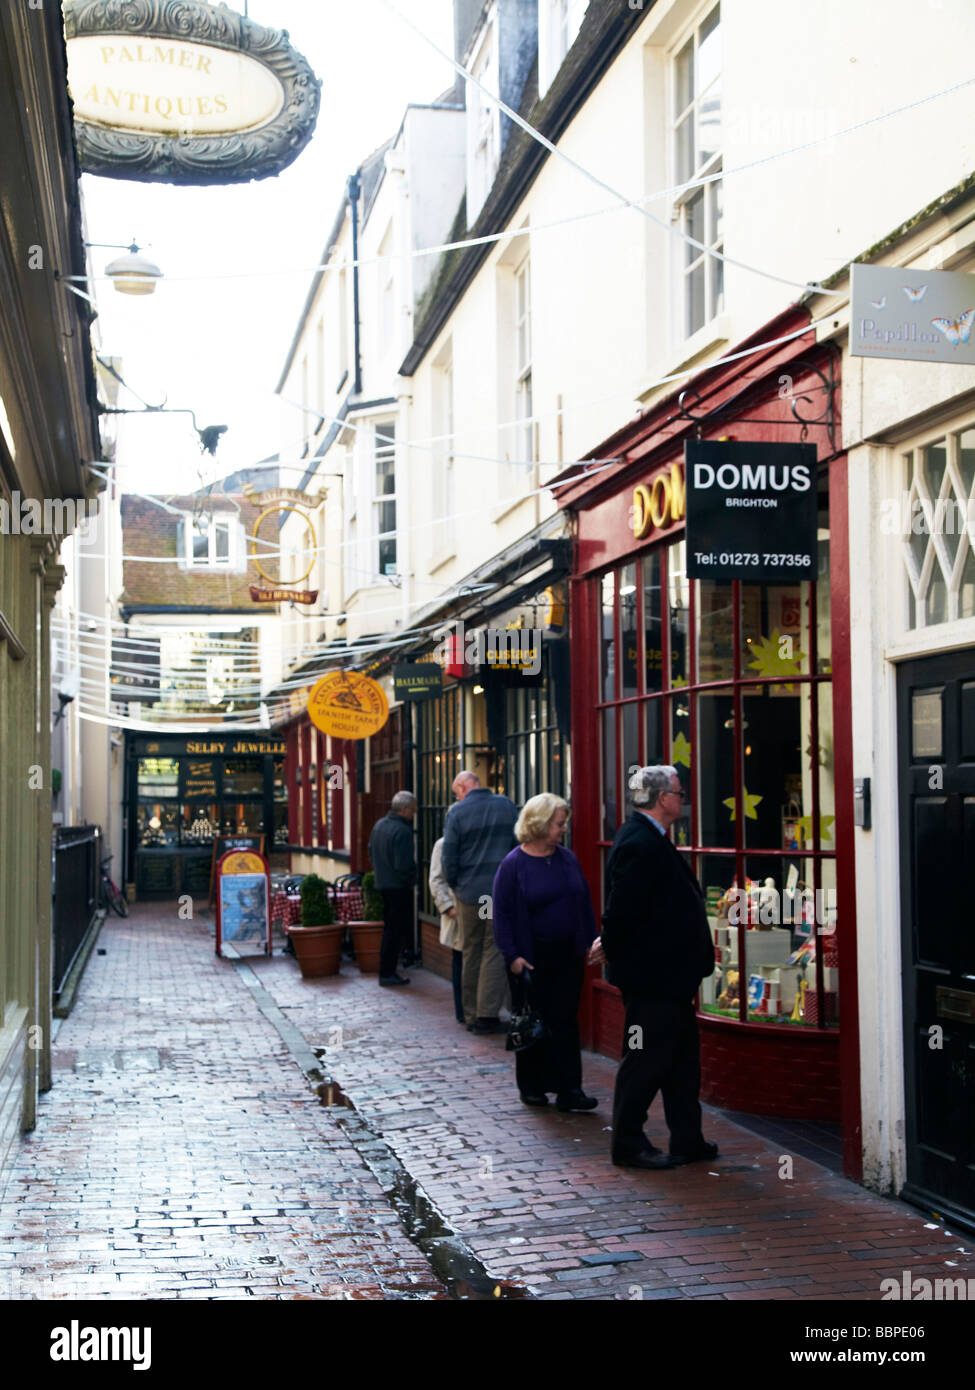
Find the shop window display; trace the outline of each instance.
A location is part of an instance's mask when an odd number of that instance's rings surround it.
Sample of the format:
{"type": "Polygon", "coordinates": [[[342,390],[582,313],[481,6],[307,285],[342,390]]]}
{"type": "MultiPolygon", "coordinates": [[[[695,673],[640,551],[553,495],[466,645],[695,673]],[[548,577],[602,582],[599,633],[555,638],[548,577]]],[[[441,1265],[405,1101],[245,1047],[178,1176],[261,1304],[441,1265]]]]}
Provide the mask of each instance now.
{"type": "Polygon", "coordinates": [[[603,778],[604,858],[616,829],[630,809],[616,771],[644,761],[675,765],[685,791],[684,815],[673,828],[674,843],[689,856],[704,889],[718,968],[701,989],[700,1011],[753,1024],[833,1027],[839,1020],[830,636],[828,540],[825,501],[821,502],[817,581],[768,586],[685,580],[683,543],[662,547],[600,580],[602,701],[600,710],[603,778]],[[635,681],[629,680],[627,637],[633,625],[644,640],[635,681]],[[660,641],[660,663],[648,659],[653,641],[660,641]],[[655,607],[661,594],[667,595],[667,614],[655,607]],[[611,651],[614,630],[623,651],[611,651]],[[635,613],[626,605],[632,583],[635,613]]]}

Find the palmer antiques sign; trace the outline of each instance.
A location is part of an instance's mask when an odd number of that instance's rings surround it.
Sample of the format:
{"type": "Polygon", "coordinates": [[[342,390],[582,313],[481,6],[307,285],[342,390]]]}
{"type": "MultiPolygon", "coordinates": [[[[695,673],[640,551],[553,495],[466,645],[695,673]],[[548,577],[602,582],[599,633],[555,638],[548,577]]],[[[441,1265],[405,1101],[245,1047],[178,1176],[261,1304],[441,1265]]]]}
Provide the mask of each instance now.
{"type": "Polygon", "coordinates": [[[63,7],[69,78],[79,159],[84,171],[109,177],[188,184],[232,183],[276,175],[293,162],[312,136],[319,110],[320,84],[306,60],[289,45],[287,32],[266,28],[225,7],[192,0],[65,0],[63,7]]]}
{"type": "Polygon", "coordinates": [[[317,600],[318,591],[295,587],[307,578],[314,566],[317,554],[316,532],[308,511],[323,504],[327,495],[326,489],[319,489],[316,496],[288,488],[277,488],[258,494],[251,483],[243,488],[252,505],[262,510],[254,524],[251,540],[251,558],[259,574],[271,587],[249,586],[252,600],[258,603],[290,602],[311,605],[317,600]],[[305,571],[298,578],[286,579],[280,573],[281,541],[274,539],[274,533],[263,539],[260,533],[262,523],[272,515],[279,518],[276,524],[279,538],[285,515],[290,513],[299,517],[305,522],[306,550],[311,557],[305,571]],[[272,574],[265,564],[278,570],[272,574]]]}

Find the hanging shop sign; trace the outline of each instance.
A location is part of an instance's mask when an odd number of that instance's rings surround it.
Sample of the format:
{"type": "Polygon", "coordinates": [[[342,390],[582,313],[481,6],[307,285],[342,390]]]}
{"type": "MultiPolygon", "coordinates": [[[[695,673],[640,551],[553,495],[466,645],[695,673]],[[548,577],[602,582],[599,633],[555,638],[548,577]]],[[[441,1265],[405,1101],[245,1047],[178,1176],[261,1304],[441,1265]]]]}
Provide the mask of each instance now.
{"type": "Polygon", "coordinates": [[[397,663],[393,668],[394,698],[400,700],[419,701],[436,698],[442,693],[442,670],[439,664],[432,662],[397,663]]]}
{"type": "Polygon", "coordinates": [[[308,697],[308,714],[311,721],[319,730],[333,737],[355,740],[366,738],[381,729],[388,719],[389,707],[385,692],[375,680],[356,671],[336,670],[323,677],[312,688],[308,697]]]}
{"type": "Polygon", "coordinates": [[[954,363],[975,364],[975,274],[951,271],[929,271],[854,263],[852,268],[850,350],[852,356],[954,363]]]}
{"type": "Polygon", "coordinates": [[[290,45],[286,32],[265,27],[225,7],[194,0],[64,0],[63,14],[79,161],[84,171],[109,177],[183,184],[223,184],[274,176],[290,165],[311,139],[320,106],[320,84],[306,60],[290,45]]]}
{"type": "Polygon", "coordinates": [[[312,604],[316,602],[319,590],[307,590],[291,589],[282,587],[266,589],[253,585],[249,586],[252,601],[260,603],[292,602],[306,604],[312,604]]]}
{"type": "Polygon", "coordinates": [[[267,955],[272,955],[269,883],[269,867],[262,852],[233,850],[222,855],[217,863],[216,924],[215,951],[220,956],[224,942],[231,942],[237,951],[241,945],[258,948],[267,955]]]}
{"type": "MultiPolygon", "coordinates": [[[[318,589],[311,590],[297,587],[308,577],[314,567],[317,556],[317,538],[314,524],[305,510],[289,501],[282,502],[277,499],[284,490],[252,497],[253,504],[263,507],[254,524],[250,539],[252,561],[259,574],[271,587],[249,586],[252,600],[259,603],[286,602],[313,604],[318,598],[318,589]],[[305,522],[307,547],[305,553],[310,555],[307,567],[300,575],[292,579],[284,579],[280,573],[280,562],[270,557],[280,554],[282,516],[293,513],[305,522]],[[278,516],[277,524],[266,528],[266,534],[261,536],[261,526],[272,516],[278,516]],[[276,567],[278,572],[273,575],[265,565],[276,567]],[[267,505],[262,504],[269,498],[267,505]]],[[[291,493],[303,504],[314,500],[301,493],[291,493]]]]}
{"type": "Polygon", "coordinates": [[[812,444],[752,443],[695,440],[685,443],[687,573],[690,578],[776,583],[815,578],[817,570],[817,448],[812,444]]]}

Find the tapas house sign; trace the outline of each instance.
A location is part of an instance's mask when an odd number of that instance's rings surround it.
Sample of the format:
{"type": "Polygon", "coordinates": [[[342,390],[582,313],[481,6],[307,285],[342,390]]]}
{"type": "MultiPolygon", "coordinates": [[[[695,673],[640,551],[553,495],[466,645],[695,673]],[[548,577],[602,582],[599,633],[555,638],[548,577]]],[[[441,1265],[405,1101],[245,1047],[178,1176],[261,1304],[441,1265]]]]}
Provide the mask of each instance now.
{"type": "Polygon", "coordinates": [[[188,184],[233,183],[275,175],[292,163],[312,137],[319,111],[320,84],[306,60],[289,45],[287,32],[266,28],[226,7],[190,0],[65,0],[63,7],[69,78],[79,159],[84,171],[109,177],[188,184]]]}

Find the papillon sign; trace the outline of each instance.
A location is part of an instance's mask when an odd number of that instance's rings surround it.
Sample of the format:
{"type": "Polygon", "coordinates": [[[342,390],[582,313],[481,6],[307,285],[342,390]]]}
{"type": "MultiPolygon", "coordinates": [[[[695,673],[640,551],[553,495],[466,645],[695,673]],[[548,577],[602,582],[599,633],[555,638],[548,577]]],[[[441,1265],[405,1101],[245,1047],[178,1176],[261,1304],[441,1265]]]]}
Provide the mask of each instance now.
{"type": "Polygon", "coordinates": [[[975,365],[975,275],[959,272],[871,265],[855,263],[852,268],[850,355],[855,356],[975,365]]]}

